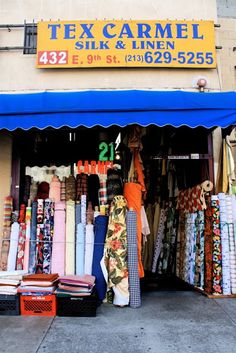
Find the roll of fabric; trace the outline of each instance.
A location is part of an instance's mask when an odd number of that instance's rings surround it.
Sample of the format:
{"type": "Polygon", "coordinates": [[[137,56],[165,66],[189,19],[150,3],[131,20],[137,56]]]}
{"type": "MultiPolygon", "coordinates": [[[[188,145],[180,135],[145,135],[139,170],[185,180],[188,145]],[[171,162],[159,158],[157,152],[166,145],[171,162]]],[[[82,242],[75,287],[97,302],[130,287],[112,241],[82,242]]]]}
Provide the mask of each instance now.
{"type": "Polygon", "coordinates": [[[24,256],[25,247],[26,235],[26,224],[24,223],[20,223],[19,233],[18,246],[17,252],[16,269],[19,270],[23,270],[24,256]]]}
{"type": "Polygon", "coordinates": [[[86,223],[86,208],[87,196],[85,195],[81,195],[81,222],[85,227],[86,223]]]}
{"type": "Polygon", "coordinates": [[[44,203],[43,199],[38,199],[37,202],[37,224],[42,224],[44,219],[44,203]]]}
{"type": "Polygon", "coordinates": [[[58,273],[60,277],[61,276],[64,276],[65,272],[65,251],[66,229],[66,206],[65,202],[61,201],[55,203],[54,222],[53,244],[52,249],[51,272],[54,273],[58,273]]]}
{"type": "Polygon", "coordinates": [[[66,202],[66,249],[65,270],[65,274],[68,275],[74,275],[75,273],[75,202],[71,200],[66,202]]]}
{"type": "Polygon", "coordinates": [[[19,217],[19,211],[13,211],[11,217],[11,223],[17,222],[19,217]]]}
{"type": "Polygon", "coordinates": [[[16,264],[17,252],[19,236],[19,230],[20,226],[18,222],[14,222],[11,227],[10,242],[10,247],[8,257],[7,267],[7,271],[15,271],[16,269],[16,264]]]}
{"type": "Polygon", "coordinates": [[[84,266],[85,264],[85,228],[84,224],[80,223],[77,224],[76,239],[76,275],[81,275],[81,276],[85,274],[84,266]]]}
{"type": "Polygon", "coordinates": [[[99,197],[99,205],[106,205],[107,203],[107,186],[106,188],[107,177],[106,175],[102,175],[100,176],[100,180],[99,197]]]}
{"type": "Polygon", "coordinates": [[[104,250],[104,255],[101,261],[102,270],[106,281],[108,285],[108,289],[113,289],[114,297],[113,304],[118,305],[128,305],[129,303],[128,269],[127,258],[127,234],[126,225],[125,218],[126,220],[127,202],[123,196],[115,196],[111,208],[104,250]]]}
{"type": "Polygon", "coordinates": [[[51,274],[51,261],[52,243],[52,239],[54,228],[54,204],[51,199],[47,199],[45,200],[44,213],[44,233],[43,260],[43,273],[51,274]]]}
{"type": "Polygon", "coordinates": [[[152,272],[155,273],[157,268],[157,264],[161,251],[162,247],[162,243],[164,236],[164,226],[166,219],[166,213],[165,209],[161,209],[160,214],[160,218],[158,230],[156,240],[156,244],[155,244],[153,261],[152,266],[152,272]]]}
{"type": "Polygon", "coordinates": [[[94,241],[94,226],[91,224],[87,224],[85,230],[85,262],[84,271],[86,275],[91,275],[92,273],[92,263],[93,259],[94,241]]]}
{"type": "Polygon", "coordinates": [[[83,173],[79,174],[77,174],[76,179],[76,200],[81,201],[81,196],[84,195],[88,196],[88,175],[83,173]]]}
{"type": "Polygon", "coordinates": [[[220,226],[220,222],[219,201],[217,195],[212,195],[211,198],[212,215],[213,221],[212,223],[213,227],[213,294],[219,295],[222,294],[222,256],[221,245],[220,226]]]}
{"type": "Polygon", "coordinates": [[[98,175],[94,174],[92,174],[88,176],[88,202],[90,202],[92,203],[92,207],[94,210],[95,206],[99,206],[99,190],[100,184],[98,175]]]}
{"type": "Polygon", "coordinates": [[[107,229],[108,223],[108,217],[106,216],[102,216],[98,215],[95,219],[94,230],[94,249],[93,256],[92,271],[92,275],[95,276],[96,280],[95,281],[99,301],[103,301],[105,297],[106,293],[107,286],[103,274],[100,263],[103,256],[104,251],[104,247],[107,229]]]}
{"type": "Polygon", "coordinates": [[[81,224],[81,205],[80,203],[76,203],[75,208],[75,223],[77,226],[80,222],[81,224]]]}
{"type": "Polygon", "coordinates": [[[37,233],[36,252],[36,264],[35,273],[43,273],[43,257],[44,239],[44,224],[40,223],[38,224],[37,225],[37,233]]]}
{"type": "Polygon", "coordinates": [[[9,196],[4,199],[4,203],[3,224],[3,228],[1,249],[0,264],[0,270],[6,271],[7,269],[7,264],[9,251],[10,245],[10,239],[11,227],[10,229],[11,223],[11,217],[13,209],[13,201],[12,197],[9,196]]]}
{"type": "Polygon", "coordinates": [[[92,205],[92,202],[90,201],[89,200],[86,214],[86,223],[88,224],[92,224],[94,219],[94,213],[92,205]]]}
{"type": "Polygon", "coordinates": [[[204,289],[208,294],[212,294],[212,290],[213,280],[212,276],[213,274],[213,240],[212,233],[213,235],[212,224],[212,217],[211,200],[210,196],[206,196],[206,203],[207,207],[205,211],[205,221],[204,238],[205,236],[204,243],[205,264],[204,283],[204,289]]]}
{"type": "Polygon", "coordinates": [[[66,190],[65,181],[65,177],[63,177],[63,179],[61,183],[61,189],[60,200],[62,201],[66,201],[66,190]]]}
{"type": "Polygon", "coordinates": [[[229,239],[228,228],[227,217],[227,213],[228,211],[226,205],[226,195],[223,193],[219,193],[218,196],[219,200],[220,222],[221,245],[222,251],[222,287],[223,295],[230,295],[231,293],[230,272],[230,260],[229,239]]]}
{"type": "Polygon", "coordinates": [[[50,199],[54,202],[59,202],[61,197],[61,183],[58,177],[54,175],[52,179],[50,184],[49,199],[50,199]]]}
{"type": "Polygon", "coordinates": [[[176,275],[183,280],[184,280],[184,260],[186,241],[185,222],[186,215],[183,210],[180,210],[179,213],[179,219],[178,232],[178,236],[179,248],[177,242],[177,248],[176,267],[176,275]]]}
{"type": "Polygon", "coordinates": [[[30,241],[31,223],[31,207],[27,207],[26,210],[25,223],[26,221],[26,233],[25,248],[24,255],[23,270],[28,271],[29,269],[29,259],[30,245],[30,241]]]}
{"type": "Polygon", "coordinates": [[[30,191],[31,181],[31,177],[27,175],[25,177],[24,185],[23,198],[23,202],[26,204],[28,204],[28,201],[30,197],[30,191]]]}
{"type": "Polygon", "coordinates": [[[36,246],[37,228],[37,201],[36,201],[32,203],[31,217],[31,221],[30,240],[30,244],[29,263],[29,273],[35,273],[36,267],[36,246]]]}
{"type": "Polygon", "coordinates": [[[72,200],[73,202],[76,198],[76,188],[75,177],[72,175],[69,176],[69,177],[65,179],[65,183],[66,197],[66,201],[72,200]]]}
{"type": "Polygon", "coordinates": [[[30,199],[32,203],[35,199],[37,195],[38,189],[38,184],[37,182],[32,180],[32,182],[30,188],[30,199]]]}
{"type": "Polygon", "coordinates": [[[195,269],[195,278],[194,282],[195,286],[199,287],[203,289],[204,285],[204,270],[205,272],[204,265],[204,211],[197,211],[197,216],[195,220],[195,225],[197,234],[196,241],[196,248],[195,269]]]}
{"type": "Polygon", "coordinates": [[[128,265],[129,281],[130,303],[130,308],[137,308],[141,306],[141,302],[140,283],[138,269],[138,259],[137,254],[138,256],[137,239],[137,217],[136,212],[132,211],[128,211],[126,217],[127,234],[128,256],[128,265]]]}
{"type": "Polygon", "coordinates": [[[229,256],[230,272],[231,292],[232,294],[236,294],[236,229],[234,228],[236,223],[236,215],[234,215],[234,212],[236,212],[236,202],[235,195],[227,195],[226,198],[227,221],[228,226],[229,246],[229,256]]]}
{"type": "Polygon", "coordinates": [[[139,274],[140,278],[144,277],[144,271],[142,261],[142,254],[141,256],[142,248],[142,236],[141,229],[142,231],[141,216],[142,196],[141,189],[141,185],[136,183],[126,183],[124,186],[124,195],[127,201],[128,206],[129,210],[131,208],[136,211],[137,217],[137,236],[138,252],[139,270],[139,274]]]}
{"type": "Polygon", "coordinates": [[[18,222],[19,223],[23,223],[25,222],[26,208],[25,204],[21,204],[20,207],[18,222]]]}
{"type": "Polygon", "coordinates": [[[190,238],[189,236],[190,248],[189,257],[190,269],[189,284],[198,286],[200,268],[198,271],[198,268],[199,264],[198,261],[200,261],[200,232],[198,232],[197,225],[196,226],[197,213],[194,213],[190,214],[191,219],[190,228],[190,238]]]}
{"type": "Polygon", "coordinates": [[[45,182],[41,182],[38,186],[38,189],[36,199],[40,199],[44,200],[48,198],[49,196],[49,183],[45,182]]]}

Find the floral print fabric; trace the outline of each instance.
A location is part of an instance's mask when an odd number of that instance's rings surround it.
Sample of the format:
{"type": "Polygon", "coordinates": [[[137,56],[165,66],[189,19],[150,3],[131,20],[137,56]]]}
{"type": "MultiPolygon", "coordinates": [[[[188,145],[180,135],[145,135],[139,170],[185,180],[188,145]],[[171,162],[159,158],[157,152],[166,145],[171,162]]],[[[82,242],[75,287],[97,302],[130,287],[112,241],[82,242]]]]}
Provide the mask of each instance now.
{"type": "Polygon", "coordinates": [[[212,195],[211,198],[212,219],[213,235],[213,294],[222,294],[222,260],[221,247],[220,226],[220,220],[219,201],[218,197],[216,195],[212,195]]]}

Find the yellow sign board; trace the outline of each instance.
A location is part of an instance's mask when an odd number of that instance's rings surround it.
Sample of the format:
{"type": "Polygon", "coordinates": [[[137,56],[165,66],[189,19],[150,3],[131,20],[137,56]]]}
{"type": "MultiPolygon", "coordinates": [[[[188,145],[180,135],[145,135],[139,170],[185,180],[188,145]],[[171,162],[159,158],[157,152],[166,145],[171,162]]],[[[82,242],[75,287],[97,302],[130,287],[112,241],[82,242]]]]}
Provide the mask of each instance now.
{"type": "Polygon", "coordinates": [[[116,20],[106,21],[95,20],[91,21],[74,21],[42,22],[38,22],[37,59],[37,68],[78,68],[101,67],[166,67],[189,68],[216,68],[216,60],[214,30],[214,25],[213,21],[160,21],[153,20],[133,21],[122,21],[116,20]]]}

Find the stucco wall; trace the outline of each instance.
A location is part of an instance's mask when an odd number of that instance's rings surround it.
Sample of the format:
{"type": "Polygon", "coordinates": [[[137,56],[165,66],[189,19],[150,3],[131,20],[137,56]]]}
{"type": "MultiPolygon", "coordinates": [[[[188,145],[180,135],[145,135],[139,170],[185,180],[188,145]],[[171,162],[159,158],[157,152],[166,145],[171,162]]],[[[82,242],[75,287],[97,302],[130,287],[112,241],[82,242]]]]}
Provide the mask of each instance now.
{"type": "MultiPolygon", "coordinates": [[[[193,81],[199,76],[205,76],[208,80],[210,90],[219,90],[220,88],[217,70],[213,69],[142,69],[57,69],[35,69],[36,55],[23,55],[21,51],[1,52],[0,64],[1,70],[0,91],[4,92],[8,91],[63,90],[104,89],[179,89],[194,90],[193,81]]],[[[28,22],[43,20],[103,19],[160,19],[213,20],[217,22],[216,0],[179,0],[175,2],[171,0],[90,0],[33,0],[7,0],[0,0],[0,23],[23,23],[25,19],[28,22]]],[[[0,29],[0,46],[23,45],[23,29],[12,29],[10,33],[7,29],[0,29]]]]}
{"type": "Polygon", "coordinates": [[[221,17],[236,18],[236,1],[234,0],[217,0],[217,4],[218,16],[221,17]]]}

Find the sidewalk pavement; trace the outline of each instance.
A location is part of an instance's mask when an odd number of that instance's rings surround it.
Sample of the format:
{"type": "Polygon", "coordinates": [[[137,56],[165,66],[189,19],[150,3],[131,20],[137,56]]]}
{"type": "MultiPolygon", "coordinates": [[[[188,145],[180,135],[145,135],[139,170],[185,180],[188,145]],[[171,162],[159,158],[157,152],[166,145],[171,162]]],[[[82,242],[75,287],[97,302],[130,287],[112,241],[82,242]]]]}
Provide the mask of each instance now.
{"type": "Polygon", "coordinates": [[[97,311],[97,317],[89,318],[57,317],[53,318],[39,317],[26,317],[20,316],[10,317],[0,316],[0,353],[147,353],[236,353],[236,299],[209,299],[199,293],[193,292],[149,292],[142,295],[142,307],[138,309],[124,308],[118,308],[108,304],[103,304],[97,311]]]}

